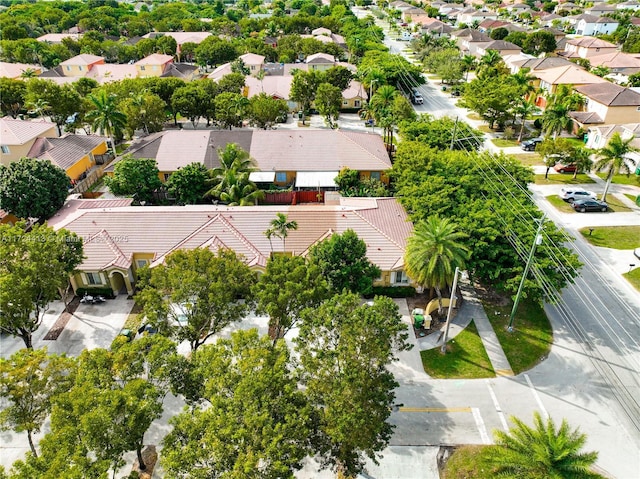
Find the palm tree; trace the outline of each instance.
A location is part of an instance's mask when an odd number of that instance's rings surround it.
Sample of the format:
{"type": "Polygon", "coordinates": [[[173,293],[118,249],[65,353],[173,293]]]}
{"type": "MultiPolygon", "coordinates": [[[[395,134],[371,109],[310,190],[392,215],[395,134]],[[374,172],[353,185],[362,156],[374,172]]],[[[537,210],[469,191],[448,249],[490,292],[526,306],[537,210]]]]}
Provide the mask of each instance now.
{"type": "Polygon", "coordinates": [[[552,418],[543,421],[540,415],[537,411],[534,415],[534,427],[529,427],[517,418],[510,418],[516,426],[508,432],[498,430],[494,432],[496,443],[489,458],[490,463],[495,466],[494,475],[502,477],[510,477],[527,479],[544,478],[570,479],[575,478],[587,479],[603,477],[590,470],[599,456],[596,452],[580,453],[586,441],[586,436],[577,430],[571,431],[565,419],[557,430],[552,418]]]}
{"type": "Polygon", "coordinates": [[[298,225],[296,221],[289,221],[286,215],[282,213],[277,213],[275,218],[270,223],[271,227],[264,232],[269,241],[271,246],[271,250],[273,251],[271,240],[274,236],[282,239],[283,245],[283,252],[286,250],[285,245],[285,241],[289,231],[298,229],[298,225]]]}
{"type": "Polygon", "coordinates": [[[521,142],[524,131],[525,124],[527,117],[539,111],[539,108],[530,100],[522,98],[519,103],[514,110],[515,114],[519,116],[521,120],[521,124],[517,141],[521,142]]]}
{"type": "Polygon", "coordinates": [[[533,85],[533,81],[537,78],[529,74],[529,68],[522,68],[516,73],[511,76],[511,77],[518,87],[520,87],[525,95],[527,95],[536,89],[533,85]]]}
{"type": "Polygon", "coordinates": [[[599,149],[597,153],[598,159],[594,166],[596,171],[607,170],[607,176],[606,185],[602,197],[602,201],[606,201],[606,197],[612,181],[614,174],[622,171],[629,175],[634,165],[633,162],[627,155],[632,152],[640,151],[640,149],[632,146],[631,143],[634,139],[633,137],[623,140],[620,134],[616,132],[605,147],[599,149]]]}
{"type": "Polygon", "coordinates": [[[573,152],[572,160],[576,167],[574,172],[573,179],[576,179],[579,172],[590,172],[593,168],[593,162],[591,158],[591,151],[584,147],[576,147],[573,152]]]}
{"type": "Polygon", "coordinates": [[[94,108],[86,114],[87,121],[92,122],[92,126],[93,130],[108,136],[111,142],[114,156],[117,156],[115,145],[115,137],[121,135],[127,120],[126,115],[121,112],[117,107],[115,95],[109,95],[104,90],[100,90],[97,94],[89,94],[89,99],[94,108]]]}
{"type": "Polygon", "coordinates": [[[502,59],[502,58],[497,50],[493,50],[489,49],[480,59],[480,64],[487,67],[496,66],[502,59]]]}
{"type": "Polygon", "coordinates": [[[234,143],[229,143],[223,148],[218,149],[218,156],[220,163],[220,167],[209,170],[208,175],[207,185],[211,187],[205,196],[216,196],[226,188],[225,181],[228,177],[228,173],[232,171],[236,174],[245,172],[249,173],[254,170],[254,163],[247,152],[234,143]]]}
{"type": "Polygon", "coordinates": [[[37,115],[37,116],[42,118],[43,121],[45,121],[45,113],[52,108],[47,101],[39,98],[31,102],[26,104],[27,108],[29,108],[28,113],[37,115]]]}
{"type": "Polygon", "coordinates": [[[226,190],[220,191],[219,198],[222,202],[230,206],[247,206],[256,205],[260,199],[264,199],[264,191],[260,190],[253,182],[249,180],[249,173],[239,173],[231,171],[228,175],[226,183],[226,190]]]}
{"type": "Polygon", "coordinates": [[[550,106],[546,108],[543,114],[542,120],[544,131],[547,136],[552,134],[554,139],[556,139],[558,134],[567,129],[571,126],[572,121],[568,114],[570,110],[566,104],[559,103],[550,106]]]}
{"type": "Polygon", "coordinates": [[[474,69],[476,65],[476,60],[475,56],[467,54],[461,58],[461,63],[465,72],[465,81],[467,81],[469,72],[470,71],[474,69]]]}
{"type": "Polygon", "coordinates": [[[383,126],[385,143],[389,144],[392,139],[392,130],[393,122],[391,118],[393,114],[393,105],[398,92],[393,86],[387,85],[382,85],[376,92],[371,99],[370,103],[377,123],[383,126]]]}
{"type": "Polygon", "coordinates": [[[458,241],[468,236],[466,234],[457,230],[457,225],[446,218],[440,218],[432,216],[425,222],[415,225],[414,234],[408,240],[404,258],[406,274],[421,286],[435,289],[439,303],[439,313],[442,313],[442,298],[441,289],[450,286],[453,280],[456,266],[462,268],[469,254],[469,249],[458,241]]]}

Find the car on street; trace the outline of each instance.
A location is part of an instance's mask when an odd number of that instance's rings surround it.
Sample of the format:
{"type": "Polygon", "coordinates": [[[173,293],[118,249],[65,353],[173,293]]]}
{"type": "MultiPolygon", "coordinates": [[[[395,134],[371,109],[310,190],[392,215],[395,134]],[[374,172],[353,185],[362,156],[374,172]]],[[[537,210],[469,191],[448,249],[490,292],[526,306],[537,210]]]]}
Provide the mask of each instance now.
{"type": "Polygon", "coordinates": [[[585,199],[583,200],[577,200],[572,203],[572,207],[577,211],[581,212],[598,211],[605,212],[608,210],[608,206],[606,202],[601,201],[593,199],[585,199]]]}
{"type": "Polygon", "coordinates": [[[521,148],[525,151],[535,151],[536,146],[543,141],[543,138],[539,137],[535,138],[533,138],[525,141],[521,143],[521,148]]]}
{"type": "Polygon", "coordinates": [[[560,173],[572,173],[576,172],[577,168],[577,167],[574,163],[566,164],[558,163],[554,166],[554,170],[560,173]]]}
{"type": "Polygon", "coordinates": [[[424,102],[423,96],[421,94],[417,89],[413,89],[409,95],[410,101],[415,105],[422,105],[424,102]]]}
{"type": "Polygon", "coordinates": [[[578,200],[591,199],[595,200],[597,197],[596,193],[579,188],[575,187],[569,187],[567,188],[562,188],[559,195],[561,199],[569,202],[573,202],[578,200]]]}

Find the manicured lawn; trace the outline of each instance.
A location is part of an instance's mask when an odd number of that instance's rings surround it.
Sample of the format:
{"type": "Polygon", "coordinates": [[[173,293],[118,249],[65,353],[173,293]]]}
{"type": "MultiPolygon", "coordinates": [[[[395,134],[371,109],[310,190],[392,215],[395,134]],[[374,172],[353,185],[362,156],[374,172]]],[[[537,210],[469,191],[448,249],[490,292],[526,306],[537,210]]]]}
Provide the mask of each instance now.
{"type": "Polygon", "coordinates": [[[640,196],[640,195],[637,195],[629,194],[625,193],[624,195],[628,198],[633,202],[635,203],[637,198],[637,196],[640,196]]]}
{"type": "Polygon", "coordinates": [[[492,446],[476,445],[467,445],[456,449],[447,461],[441,477],[444,479],[484,479],[492,476],[493,470],[488,459],[492,446]]]}
{"type": "MultiPolygon", "coordinates": [[[[633,173],[628,176],[624,174],[618,174],[613,176],[612,183],[618,184],[622,184],[640,186],[640,176],[637,176],[633,173]]],[[[607,173],[597,173],[597,175],[605,181],[607,177],[607,173]]]]}
{"type": "Polygon", "coordinates": [[[583,228],[579,230],[586,240],[595,246],[624,250],[633,249],[640,247],[640,226],[615,226],[611,227],[593,227],[590,235],[589,228],[583,228]]]}
{"type": "Polygon", "coordinates": [[[489,126],[482,124],[484,125],[479,125],[477,129],[480,131],[482,131],[484,133],[492,133],[493,131],[489,126]]]}
{"type": "Polygon", "coordinates": [[[512,307],[511,300],[506,306],[493,304],[483,299],[484,308],[506,355],[515,375],[532,368],[548,355],[553,339],[553,335],[551,326],[542,307],[535,303],[525,300],[521,300],[513,325],[515,331],[511,334],[506,330],[512,307]]]}
{"type": "Polygon", "coordinates": [[[522,165],[527,166],[543,165],[542,159],[539,154],[535,153],[519,153],[515,154],[509,154],[518,160],[522,165]]]}
{"type": "Polygon", "coordinates": [[[624,204],[623,204],[621,200],[617,199],[614,195],[609,194],[606,201],[609,207],[609,211],[614,212],[629,212],[633,210],[624,204]]]}
{"type": "Polygon", "coordinates": [[[564,213],[575,213],[575,211],[568,202],[566,202],[557,195],[550,195],[545,197],[555,208],[564,213]]]}
{"type": "Polygon", "coordinates": [[[518,145],[517,141],[513,140],[509,140],[502,138],[498,138],[490,140],[498,147],[502,147],[500,148],[518,146],[518,145]]]}
{"type": "Polygon", "coordinates": [[[495,373],[479,336],[473,320],[469,326],[454,338],[449,340],[446,354],[440,354],[440,347],[420,352],[424,369],[432,378],[462,378],[467,379],[495,377],[495,373]]]}
{"type": "Polygon", "coordinates": [[[585,174],[578,174],[576,179],[573,179],[573,174],[555,174],[549,173],[548,178],[549,179],[545,179],[545,175],[541,174],[535,175],[535,184],[580,184],[595,183],[595,181],[585,174]]]}
{"type": "Polygon", "coordinates": [[[472,120],[482,120],[482,118],[476,113],[471,113],[467,115],[468,118],[472,120]]]}
{"type": "Polygon", "coordinates": [[[636,268],[631,271],[631,272],[623,274],[623,275],[633,286],[635,288],[639,291],[640,291],[640,268],[636,268]]]}

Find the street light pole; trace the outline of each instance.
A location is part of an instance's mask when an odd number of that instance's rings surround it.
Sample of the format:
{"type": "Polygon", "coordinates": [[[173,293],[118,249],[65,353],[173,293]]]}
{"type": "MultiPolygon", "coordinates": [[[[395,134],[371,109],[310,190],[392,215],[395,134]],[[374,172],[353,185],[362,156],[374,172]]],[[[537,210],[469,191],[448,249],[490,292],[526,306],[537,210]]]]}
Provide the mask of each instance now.
{"type": "Polygon", "coordinates": [[[450,323],[451,316],[454,302],[457,300],[456,293],[457,283],[459,271],[459,267],[456,267],[454,277],[450,302],[448,310],[443,341],[441,348],[441,353],[446,353],[446,346],[447,342],[450,323]]]}
{"type": "Polygon", "coordinates": [[[536,234],[522,277],[516,296],[510,317],[509,323],[507,329],[508,332],[513,332],[513,324],[520,299],[525,280],[529,272],[530,268],[537,246],[542,243],[542,236],[540,235],[546,218],[546,212],[539,221],[539,225],[536,234]]]}

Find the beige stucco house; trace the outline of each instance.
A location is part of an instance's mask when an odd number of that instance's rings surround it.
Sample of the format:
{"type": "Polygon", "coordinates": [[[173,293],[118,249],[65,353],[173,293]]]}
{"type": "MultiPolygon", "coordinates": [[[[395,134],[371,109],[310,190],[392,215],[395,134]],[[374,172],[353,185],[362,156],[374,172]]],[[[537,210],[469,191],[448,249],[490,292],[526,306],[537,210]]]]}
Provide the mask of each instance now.
{"type": "Polygon", "coordinates": [[[55,123],[40,121],[26,121],[4,117],[0,119],[0,164],[7,166],[9,164],[27,156],[32,146],[39,137],[54,138],[59,137],[55,123]]]}

